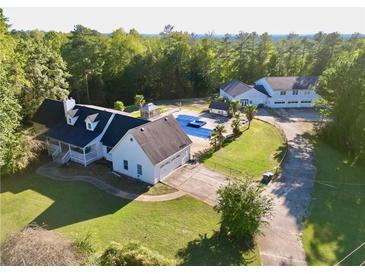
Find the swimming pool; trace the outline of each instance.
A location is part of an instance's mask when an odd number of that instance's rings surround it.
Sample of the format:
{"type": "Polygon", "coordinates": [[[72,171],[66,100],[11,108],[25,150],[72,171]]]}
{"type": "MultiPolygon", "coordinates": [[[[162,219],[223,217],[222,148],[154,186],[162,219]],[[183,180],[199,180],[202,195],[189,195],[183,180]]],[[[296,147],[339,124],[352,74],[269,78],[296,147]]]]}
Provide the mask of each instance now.
{"type": "Polygon", "coordinates": [[[193,121],[195,120],[199,120],[199,117],[194,116],[184,115],[181,114],[176,117],[176,119],[179,124],[186,134],[197,137],[206,139],[210,139],[209,138],[212,132],[212,130],[204,127],[196,128],[188,126],[188,123],[193,121]]]}

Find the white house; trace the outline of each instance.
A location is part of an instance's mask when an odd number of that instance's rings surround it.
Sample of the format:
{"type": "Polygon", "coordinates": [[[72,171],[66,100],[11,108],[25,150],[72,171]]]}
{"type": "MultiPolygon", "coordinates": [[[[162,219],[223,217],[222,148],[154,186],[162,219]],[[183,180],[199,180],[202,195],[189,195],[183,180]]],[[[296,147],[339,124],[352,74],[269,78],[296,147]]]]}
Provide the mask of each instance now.
{"type": "Polygon", "coordinates": [[[273,108],[298,108],[313,107],[316,100],[321,97],[315,92],[315,87],[318,82],[318,76],[302,76],[304,77],[295,76],[293,77],[267,77],[260,79],[255,82],[257,88],[265,90],[268,94],[266,106],[273,108]]]}
{"type": "Polygon", "coordinates": [[[172,115],[157,120],[152,122],[124,115],[115,110],[88,105],[77,104],[73,98],[63,101],[45,99],[34,116],[33,121],[38,128],[43,130],[48,150],[54,161],[63,164],[69,161],[77,162],[86,166],[95,161],[103,158],[112,162],[113,170],[148,183],[153,184],[162,179],[178,167],[190,160],[190,151],[191,141],[176,121],[172,115]]]}
{"type": "Polygon", "coordinates": [[[318,76],[305,76],[301,77],[297,76],[291,77],[268,77],[262,78],[256,81],[254,87],[243,83],[238,80],[232,80],[221,87],[220,91],[220,95],[230,100],[234,99],[239,100],[242,106],[249,104],[260,106],[260,105],[274,108],[284,108],[313,107],[315,101],[321,97],[314,90],[318,80],[318,76]]]}
{"type": "Polygon", "coordinates": [[[258,105],[262,105],[266,104],[267,99],[268,95],[258,90],[254,87],[246,84],[238,80],[233,80],[223,85],[220,89],[220,97],[224,97],[230,101],[234,99],[239,101],[242,107],[243,107],[249,104],[258,105]]]}

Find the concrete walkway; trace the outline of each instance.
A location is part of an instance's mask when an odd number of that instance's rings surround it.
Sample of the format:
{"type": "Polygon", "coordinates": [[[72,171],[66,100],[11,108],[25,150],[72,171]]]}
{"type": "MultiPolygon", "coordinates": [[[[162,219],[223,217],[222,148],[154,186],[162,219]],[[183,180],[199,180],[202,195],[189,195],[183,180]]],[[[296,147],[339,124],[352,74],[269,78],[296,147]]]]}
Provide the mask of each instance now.
{"type": "Polygon", "coordinates": [[[283,163],[281,176],[274,182],[270,183],[265,190],[266,194],[272,196],[274,204],[273,217],[268,226],[263,229],[264,235],[259,237],[258,242],[262,264],[265,265],[306,265],[305,255],[301,237],[303,229],[303,221],[307,215],[310,202],[315,173],[315,168],[313,164],[312,147],[307,140],[303,137],[303,133],[311,129],[315,120],[315,113],[310,110],[291,110],[289,111],[281,110],[275,114],[270,114],[261,109],[257,117],[282,128],[288,140],[288,153],[286,159],[283,163]]]}
{"type": "Polygon", "coordinates": [[[214,171],[207,168],[201,164],[194,165],[185,165],[175,171],[170,175],[163,180],[164,183],[191,195],[192,196],[212,206],[214,206],[217,202],[218,194],[217,196],[217,191],[220,187],[229,184],[226,176],[214,171]]]}
{"type": "Polygon", "coordinates": [[[56,180],[63,181],[81,181],[86,182],[114,196],[129,200],[135,200],[145,202],[159,202],[173,200],[186,195],[186,193],[180,190],[175,192],[161,195],[154,195],[138,194],[126,192],[112,186],[97,178],[88,176],[68,176],[62,175],[58,172],[57,168],[53,163],[49,163],[38,168],[36,172],[40,175],[56,180]]]}

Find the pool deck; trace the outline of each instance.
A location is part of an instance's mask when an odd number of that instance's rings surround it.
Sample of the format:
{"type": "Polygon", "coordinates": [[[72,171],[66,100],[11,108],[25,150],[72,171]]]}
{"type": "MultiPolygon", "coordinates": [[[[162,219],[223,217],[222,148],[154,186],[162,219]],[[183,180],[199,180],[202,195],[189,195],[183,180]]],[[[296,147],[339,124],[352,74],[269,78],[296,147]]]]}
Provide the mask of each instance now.
{"type": "MultiPolygon", "coordinates": [[[[202,127],[204,128],[212,130],[218,125],[223,124],[225,127],[227,132],[224,134],[227,135],[232,133],[232,129],[230,125],[230,119],[225,117],[205,112],[200,113],[192,110],[182,109],[173,113],[175,118],[180,115],[184,115],[197,117],[201,120],[203,120],[208,123],[202,127]]],[[[191,149],[191,154],[193,155],[202,151],[210,147],[209,139],[205,138],[202,138],[187,134],[193,142],[191,149]]]]}

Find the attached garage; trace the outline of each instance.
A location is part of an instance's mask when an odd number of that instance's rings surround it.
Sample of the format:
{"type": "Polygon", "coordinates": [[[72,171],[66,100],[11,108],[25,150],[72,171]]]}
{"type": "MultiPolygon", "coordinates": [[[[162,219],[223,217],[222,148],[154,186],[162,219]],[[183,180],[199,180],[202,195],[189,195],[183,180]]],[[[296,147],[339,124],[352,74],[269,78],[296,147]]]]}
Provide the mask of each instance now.
{"type": "Polygon", "coordinates": [[[158,166],[157,167],[157,171],[159,179],[161,180],[168,175],[177,168],[181,166],[186,163],[189,159],[189,151],[190,150],[186,149],[175,155],[171,157],[172,158],[166,160],[158,166]]]}

